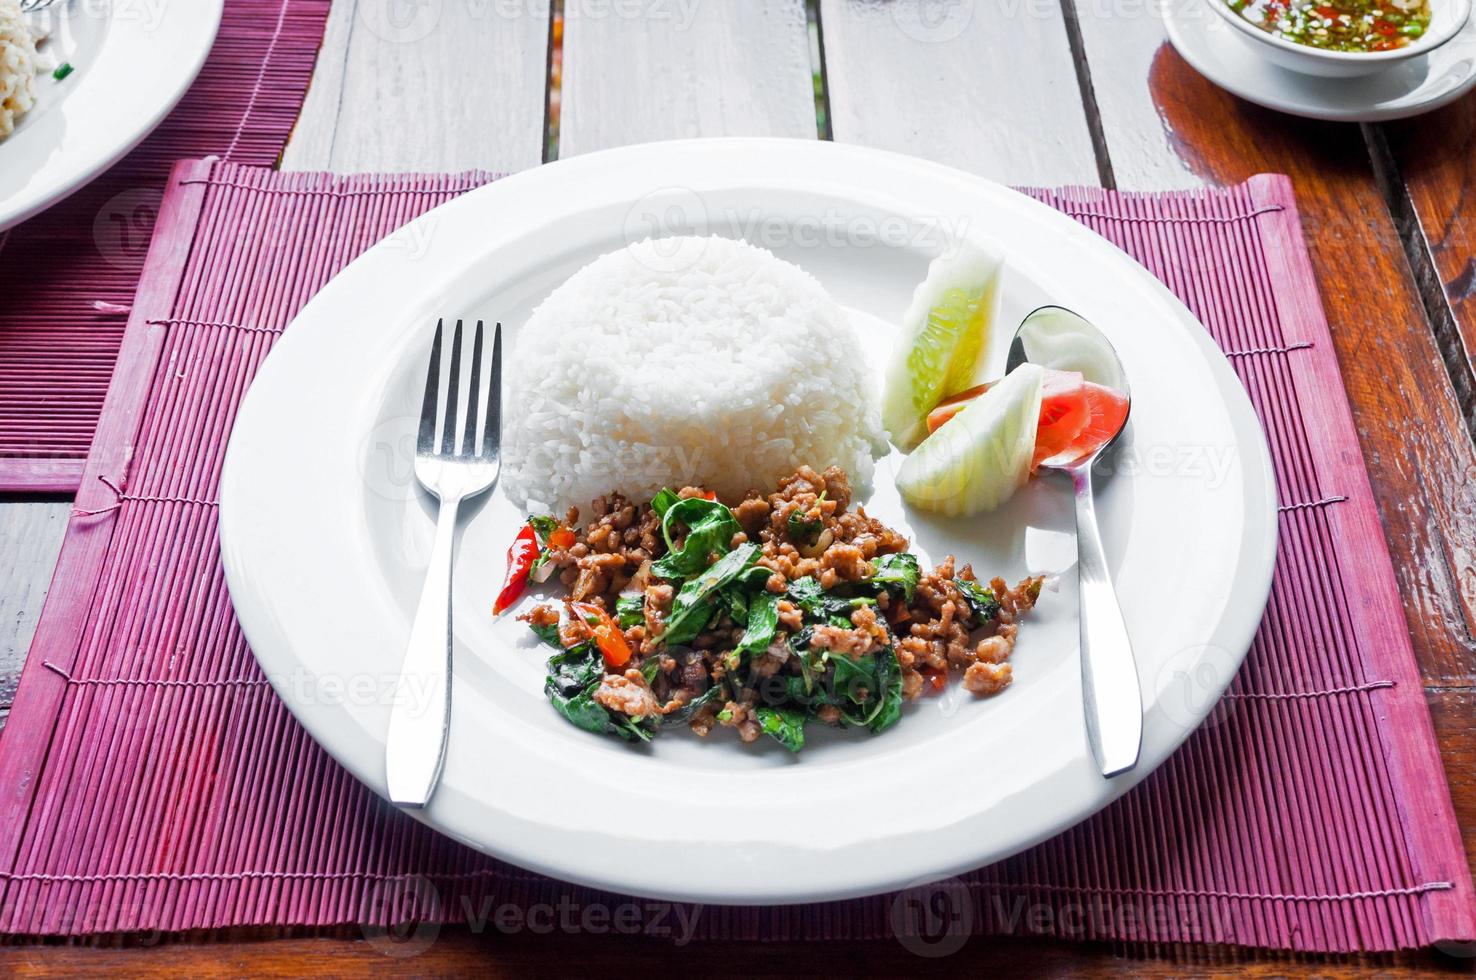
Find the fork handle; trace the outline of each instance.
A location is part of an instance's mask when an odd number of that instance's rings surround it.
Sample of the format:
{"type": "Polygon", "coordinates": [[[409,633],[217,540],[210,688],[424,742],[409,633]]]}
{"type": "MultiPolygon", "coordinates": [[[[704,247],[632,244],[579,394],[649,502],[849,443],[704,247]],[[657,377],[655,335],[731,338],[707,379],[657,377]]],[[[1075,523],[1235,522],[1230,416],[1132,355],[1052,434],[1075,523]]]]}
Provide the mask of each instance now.
{"type": "Polygon", "coordinates": [[[1083,695],[1088,739],[1101,774],[1106,777],[1130,770],[1137,764],[1141,745],[1143,718],[1140,684],[1129,636],[1109,571],[1096,520],[1090,463],[1072,470],[1076,510],[1080,604],[1080,645],[1083,695]]]}
{"type": "Polygon", "coordinates": [[[386,748],[386,771],[389,800],[397,805],[418,808],[426,806],[436,786],[443,762],[449,727],[452,671],[451,592],[455,534],[460,498],[441,501],[429,566],[410,632],[410,637],[392,705],[386,748]]]}

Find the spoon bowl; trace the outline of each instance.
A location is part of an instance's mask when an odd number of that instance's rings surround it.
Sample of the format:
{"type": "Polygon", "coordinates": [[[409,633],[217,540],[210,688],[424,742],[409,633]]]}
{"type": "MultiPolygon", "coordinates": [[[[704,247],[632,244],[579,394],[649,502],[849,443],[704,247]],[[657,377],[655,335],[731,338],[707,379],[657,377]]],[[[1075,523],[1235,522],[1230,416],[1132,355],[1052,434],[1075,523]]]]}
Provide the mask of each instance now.
{"type": "Polygon", "coordinates": [[[1130,389],[1123,366],[1108,338],[1086,319],[1063,307],[1047,306],[1035,310],[1023,320],[1012,339],[1007,360],[1007,373],[1027,362],[1053,370],[1079,372],[1085,381],[1112,389],[1127,399],[1127,409],[1116,429],[1096,446],[1070,458],[1049,458],[1040,467],[1069,475],[1074,489],[1077,530],[1082,686],[1088,737],[1098,766],[1104,778],[1134,769],[1141,749],[1143,715],[1141,691],[1130,641],[1106,561],[1095,514],[1092,475],[1093,465],[1118,442],[1131,411],[1130,389]]]}

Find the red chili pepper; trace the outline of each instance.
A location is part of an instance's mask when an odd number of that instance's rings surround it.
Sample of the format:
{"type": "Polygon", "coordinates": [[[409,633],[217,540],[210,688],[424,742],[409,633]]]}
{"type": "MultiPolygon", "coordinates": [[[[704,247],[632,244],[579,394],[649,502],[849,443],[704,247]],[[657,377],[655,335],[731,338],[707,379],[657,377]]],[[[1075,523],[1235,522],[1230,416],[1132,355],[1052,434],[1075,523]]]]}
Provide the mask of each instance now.
{"type": "Polygon", "coordinates": [[[717,496],[715,492],[710,490],[707,490],[702,493],[703,498],[709,501],[717,501],[717,496]]]}
{"type": "Polygon", "coordinates": [[[533,524],[529,522],[523,526],[507,552],[507,569],[504,584],[495,600],[493,608],[494,615],[499,614],[512,605],[526,590],[532,564],[539,554],[540,550],[533,524]]]}
{"type": "Polygon", "coordinates": [[[575,544],[576,540],[576,535],[571,529],[561,526],[550,533],[548,540],[548,547],[564,550],[575,544]]]}
{"type": "Polygon", "coordinates": [[[1315,8],[1316,12],[1325,19],[1336,19],[1338,16],[1338,11],[1333,7],[1326,5],[1320,5],[1315,8]]]}
{"type": "Polygon", "coordinates": [[[1396,29],[1394,25],[1388,21],[1383,19],[1376,19],[1373,24],[1373,29],[1378,33],[1385,36],[1391,36],[1396,33],[1396,29]]]}
{"type": "Polygon", "coordinates": [[[948,676],[946,671],[930,667],[925,667],[920,670],[933,694],[940,693],[946,689],[948,681],[948,676]]]}
{"type": "Polygon", "coordinates": [[[607,666],[617,668],[623,666],[631,657],[632,651],[623,633],[616,622],[603,608],[590,603],[576,602],[570,604],[573,611],[581,616],[590,629],[607,666]]]}

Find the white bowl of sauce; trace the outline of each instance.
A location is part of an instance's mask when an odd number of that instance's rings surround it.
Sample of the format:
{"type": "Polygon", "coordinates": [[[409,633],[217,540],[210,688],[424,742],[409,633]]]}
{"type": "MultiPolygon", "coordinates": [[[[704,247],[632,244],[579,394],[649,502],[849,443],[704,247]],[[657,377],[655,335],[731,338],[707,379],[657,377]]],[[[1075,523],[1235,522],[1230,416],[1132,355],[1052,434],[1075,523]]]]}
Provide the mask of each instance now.
{"type": "Polygon", "coordinates": [[[1351,77],[1371,74],[1424,55],[1450,40],[1464,27],[1471,14],[1472,0],[1208,0],[1210,6],[1262,55],[1279,66],[1306,74],[1328,77],[1351,77]]]}

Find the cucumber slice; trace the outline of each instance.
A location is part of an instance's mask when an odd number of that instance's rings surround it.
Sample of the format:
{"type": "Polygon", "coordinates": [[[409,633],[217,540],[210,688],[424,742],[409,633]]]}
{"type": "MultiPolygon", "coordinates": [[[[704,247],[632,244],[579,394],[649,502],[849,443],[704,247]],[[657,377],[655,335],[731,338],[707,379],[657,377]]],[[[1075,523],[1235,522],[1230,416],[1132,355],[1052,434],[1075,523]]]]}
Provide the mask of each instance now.
{"type": "Polygon", "coordinates": [[[932,261],[926,278],[917,288],[904,316],[883,389],[883,422],[896,445],[908,450],[927,436],[926,416],[942,399],[971,385],[980,362],[986,362],[992,347],[991,334],[999,303],[999,283],[1004,262],[997,254],[967,241],[932,261]]]}
{"type": "Polygon", "coordinates": [[[1010,498],[1029,478],[1041,408],[1044,370],[1033,364],[1024,364],[969,403],[962,411],[921,443],[905,460],[898,471],[897,485],[905,501],[918,508],[951,516],[967,516],[994,509],[1010,498]]]}

